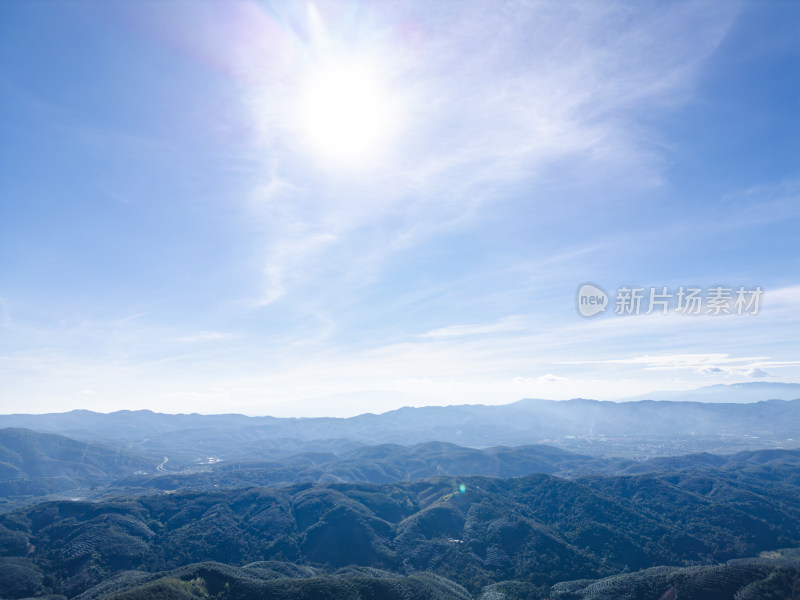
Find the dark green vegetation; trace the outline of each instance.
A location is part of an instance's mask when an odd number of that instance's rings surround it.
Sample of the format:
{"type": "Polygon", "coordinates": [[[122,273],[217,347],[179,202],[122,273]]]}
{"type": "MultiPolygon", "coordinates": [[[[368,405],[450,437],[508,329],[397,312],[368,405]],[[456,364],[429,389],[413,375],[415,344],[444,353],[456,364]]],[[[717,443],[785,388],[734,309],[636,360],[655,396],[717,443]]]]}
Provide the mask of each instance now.
{"type": "MultiPolygon", "coordinates": [[[[618,575],[594,581],[578,581],[559,583],[551,588],[549,598],[561,600],[672,600],[678,599],[699,600],[790,600],[800,598],[800,557],[795,549],[790,551],[767,553],[760,558],[731,560],[727,564],[681,568],[657,567],[634,573],[618,575]]],[[[481,600],[500,600],[502,596],[493,597],[487,594],[481,600]]],[[[504,583],[496,587],[502,589],[504,583]]]]}
{"type": "Polygon", "coordinates": [[[46,502],[0,516],[1,588],[9,599],[44,593],[74,596],[101,584],[87,598],[376,598],[464,597],[464,590],[473,597],[498,598],[660,598],[672,587],[685,590],[677,597],[732,598],[736,590],[751,590],[789,589],[797,583],[797,564],[791,560],[703,567],[706,571],[670,569],[623,574],[661,565],[709,565],[800,544],[800,468],[794,454],[777,453],[731,466],[697,466],[680,471],[620,476],[592,476],[569,480],[542,474],[510,479],[479,477],[441,477],[408,483],[374,484],[298,484],[283,488],[255,488],[207,492],[183,492],[99,502],[46,502]],[[731,580],[717,597],[684,591],[731,580]],[[602,589],[651,590],[633,595],[598,595],[602,589]],[[194,565],[211,560],[242,568],[194,565]],[[352,569],[336,572],[352,565],[381,571],[352,569]],[[289,576],[276,577],[274,573],[290,569],[289,576]],[[577,581],[610,577],[603,582],[577,581]]]}
{"type": "Polygon", "coordinates": [[[190,565],[164,573],[152,574],[127,572],[117,576],[81,595],[81,600],[191,600],[195,599],[244,600],[267,598],[274,600],[369,600],[399,600],[409,598],[424,600],[471,600],[472,596],[463,588],[444,578],[428,573],[420,573],[404,576],[376,569],[360,567],[348,567],[331,573],[324,570],[306,566],[300,567],[285,562],[268,561],[252,563],[240,568],[211,562],[190,565]]]}
{"type": "MultiPolygon", "coordinates": [[[[468,600],[474,597],[452,581],[429,573],[417,573],[406,576],[364,567],[348,567],[331,573],[312,567],[300,567],[287,563],[269,561],[252,563],[239,568],[212,562],[193,564],[163,573],[124,572],[82,594],[79,600],[251,600],[263,598],[273,600],[435,600],[468,600]]],[[[705,600],[782,600],[799,597],[800,591],[800,561],[795,550],[755,559],[738,559],[722,565],[681,568],[660,567],[598,580],[582,580],[558,583],[553,586],[535,586],[517,581],[509,581],[487,586],[479,595],[480,600],[663,600],[673,598],[705,600]]]]}

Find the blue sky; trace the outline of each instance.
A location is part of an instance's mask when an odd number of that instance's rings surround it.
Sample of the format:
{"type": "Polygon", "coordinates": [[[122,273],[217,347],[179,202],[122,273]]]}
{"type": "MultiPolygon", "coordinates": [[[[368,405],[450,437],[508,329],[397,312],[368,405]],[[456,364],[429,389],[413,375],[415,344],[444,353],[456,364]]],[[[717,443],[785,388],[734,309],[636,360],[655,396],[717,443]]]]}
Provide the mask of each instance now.
{"type": "Polygon", "coordinates": [[[509,402],[524,397],[617,399],[646,393],[744,381],[800,381],[800,46],[800,4],[793,2],[321,2],[102,2],[6,0],[0,11],[0,413],[148,408],[165,412],[238,412],[282,415],[347,415],[408,405],[509,402]],[[676,290],[683,287],[764,289],[759,314],[614,314],[615,292],[622,286],[676,290]],[[589,281],[609,293],[609,309],[589,319],[578,314],[575,291],[589,281]]]}

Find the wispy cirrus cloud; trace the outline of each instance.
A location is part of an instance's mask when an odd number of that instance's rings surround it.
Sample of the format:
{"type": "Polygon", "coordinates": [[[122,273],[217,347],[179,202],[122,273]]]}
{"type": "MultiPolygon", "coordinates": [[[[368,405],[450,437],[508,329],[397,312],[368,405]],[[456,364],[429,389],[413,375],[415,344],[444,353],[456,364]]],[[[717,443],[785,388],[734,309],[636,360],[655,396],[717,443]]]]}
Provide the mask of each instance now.
{"type": "Polygon", "coordinates": [[[230,339],[237,337],[237,334],[227,332],[211,331],[201,331],[186,335],[175,338],[176,341],[183,343],[187,343],[210,342],[230,339]]]}
{"type": "Polygon", "coordinates": [[[454,325],[436,329],[427,332],[420,335],[421,338],[454,338],[467,336],[488,335],[493,335],[514,332],[522,332],[530,330],[530,321],[518,316],[512,316],[493,323],[485,324],[461,325],[454,325]]]}
{"type": "Polygon", "coordinates": [[[572,361],[567,364],[617,364],[638,365],[648,369],[697,369],[702,367],[723,364],[752,363],[762,361],[769,357],[733,357],[728,354],[704,353],[688,353],[684,354],[644,355],[627,358],[581,361],[572,361]]]}
{"type": "Polygon", "coordinates": [[[242,22],[233,18],[226,26],[274,33],[269,44],[229,43],[240,36],[224,36],[227,47],[218,49],[232,72],[243,74],[243,99],[260,136],[252,146],[266,166],[253,183],[255,201],[249,203],[255,219],[262,224],[263,292],[256,304],[267,305],[302,287],[337,287],[377,276],[388,258],[449,229],[470,226],[484,206],[494,201],[498,190],[524,180],[547,180],[556,172],[580,172],[584,183],[624,172],[626,185],[649,186],[660,182],[664,161],[653,141],[653,131],[636,115],[674,109],[691,97],[691,85],[706,58],[715,50],[736,16],[737,6],[712,3],[655,4],[546,2],[505,4],[501,10],[475,2],[451,4],[414,3],[361,11],[356,25],[322,5],[313,10],[280,10],[242,22]],[[377,63],[402,116],[398,134],[381,158],[359,168],[332,170],[307,153],[295,108],[302,100],[304,76],[331,50],[377,63]],[[337,264],[347,264],[351,278],[342,283],[337,264]]]}
{"type": "Polygon", "coordinates": [[[0,327],[6,327],[10,325],[11,321],[11,314],[9,309],[5,301],[0,296],[0,327]]]}
{"type": "Polygon", "coordinates": [[[773,222],[800,218],[800,181],[794,180],[784,180],[776,183],[756,185],[729,193],[722,197],[716,208],[723,216],[719,223],[720,227],[726,228],[749,227],[762,225],[773,222]]]}
{"type": "Polygon", "coordinates": [[[751,378],[773,377],[773,374],[765,369],[771,367],[779,368],[800,366],[800,360],[778,361],[762,356],[749,356],[739,357],[728,354],[711,354],[696,353],[690,354],[645,355],[626,358],[576,361],[566,361],[560,364],[582,365],[599,364],[636,366],[649,371],[690,371],[704,375],[744,376],[751,378]]]}

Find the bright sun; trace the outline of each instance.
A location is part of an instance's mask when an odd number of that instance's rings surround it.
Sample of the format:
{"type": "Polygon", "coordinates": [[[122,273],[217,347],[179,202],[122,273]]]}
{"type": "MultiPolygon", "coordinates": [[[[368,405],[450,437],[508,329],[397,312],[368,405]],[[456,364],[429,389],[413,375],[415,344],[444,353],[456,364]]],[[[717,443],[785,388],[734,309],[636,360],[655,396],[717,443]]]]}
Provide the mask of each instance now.
{"type": "Polygon", "coordinates": [[[327,160],[339,163],[360,164],[376,156],[383,149],[395,127],[395,117],[390,96],[385,92],[375,72],[364,65],[348,63],[335,63],[325,65],[312,73],[305,91],[302,116],[305,133],[315,150],[327,160]]]}

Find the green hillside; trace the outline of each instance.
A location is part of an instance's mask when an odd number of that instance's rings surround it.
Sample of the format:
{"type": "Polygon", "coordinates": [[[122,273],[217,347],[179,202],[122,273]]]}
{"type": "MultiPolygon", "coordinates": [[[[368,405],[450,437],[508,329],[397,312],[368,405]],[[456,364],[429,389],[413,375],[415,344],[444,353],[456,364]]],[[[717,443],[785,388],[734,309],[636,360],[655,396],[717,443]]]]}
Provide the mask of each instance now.
{"type": "Polygon", "coordinates": [[[510,479],[479,477],[445,477],[394,484],[299,484],[283,488],[255,488],[209,492],[184,492],[98,502],[47,502],[0,516],[0,543],[7,598],[54,592],[72,597],[125,571],[163,572],[206,560],[242,566],[255,562],[276,561],[317,568],[327,576],[350,565],[373,568],[405,576],[426,572],[451,580],[475,596],[493,584],[514,580],[537,591],[564,581],[600,578],[657,566],[710,565],[779,548],[800,545],[800,495],[796,479],[783,477],[788,467],[782,463],[738,468],[622,476],[595,476],[570,481],[543,474],[510,479]]]}

